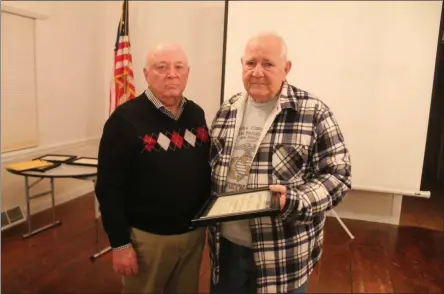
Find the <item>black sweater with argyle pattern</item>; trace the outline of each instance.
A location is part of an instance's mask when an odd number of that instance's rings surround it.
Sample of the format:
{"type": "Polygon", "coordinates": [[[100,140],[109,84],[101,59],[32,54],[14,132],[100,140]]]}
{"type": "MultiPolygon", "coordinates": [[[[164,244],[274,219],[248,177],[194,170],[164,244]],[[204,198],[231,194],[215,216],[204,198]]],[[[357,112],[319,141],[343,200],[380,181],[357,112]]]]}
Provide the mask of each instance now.
{"type": "Polygon", "coordinates": [[[130,243],[130,231],[132,227],[155,234],[180,234],[190,231],[190,221],[210,195],[209,138],[204,112],[201,107],[188,99],[179,120],[174,120],[155,107],[156,106],[143,94],[118,107],[106,121],[99,147],[98,166],[98,173],[95,191],[100,207],[103,225],[112,247],[116,247],[130,243]]]}

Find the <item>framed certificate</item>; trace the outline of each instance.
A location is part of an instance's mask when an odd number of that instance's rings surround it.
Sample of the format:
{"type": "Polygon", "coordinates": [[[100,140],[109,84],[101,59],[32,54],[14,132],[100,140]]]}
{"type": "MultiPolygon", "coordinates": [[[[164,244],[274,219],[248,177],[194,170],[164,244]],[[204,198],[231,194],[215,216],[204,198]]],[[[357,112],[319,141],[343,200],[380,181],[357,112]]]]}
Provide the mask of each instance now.
{"type": "Polygon", "coordinates": [[[213,224],[218,222],[222,222],[266,216],[276,216],[280,211],[280,193],[273,192],[267,187],[219,194],[208,199],[202,208],[191,222],[191,227],[198,227],[213,224]]]}
{"type": "Polygon", "coordinates": [[[86,166],[90,166],[97,167],[98,165],[98,160],[97,158],[89,157],[78,157],[68,162],[68,164],[86,166]]]}
{"type": "Polygon", "coordinates": [[[52,162],[65,163],[72,160],[76,158],[78,156],[72,155],[54,154],[48,154],[44,155],[34,159],[35,160],[37,159],[52,162]]]}

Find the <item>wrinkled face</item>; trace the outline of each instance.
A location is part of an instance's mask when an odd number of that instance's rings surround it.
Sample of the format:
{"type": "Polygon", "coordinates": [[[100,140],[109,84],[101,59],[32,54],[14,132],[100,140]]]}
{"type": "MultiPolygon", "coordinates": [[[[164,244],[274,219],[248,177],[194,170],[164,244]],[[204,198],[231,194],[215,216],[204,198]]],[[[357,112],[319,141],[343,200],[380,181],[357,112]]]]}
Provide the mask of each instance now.
{"type": "Polygon", "coordinates": [[[242,60],[241,58],[243,72],[242,73],[243,83],[246,90],[255,101],[266,101],[272,99],[280,90],[282,84],[285,80],[288,73],[291,67],[291,62],[286,60],[281,56],[282,50],[282,45],[278,39],[270,37],[266,37],[253,40],[247,44],[242,60]]]}
{"type": "Polygon", "coordinates": [[[148,68],[144,67],[144,75],[149,87],[153,94],[167,104],[173,104],[179,100],[186,86],[188,80],[189,70],[187,59],[184,52],[180,48],[172,47],[165,47],[155,51],[147,57],[148,68]]]}

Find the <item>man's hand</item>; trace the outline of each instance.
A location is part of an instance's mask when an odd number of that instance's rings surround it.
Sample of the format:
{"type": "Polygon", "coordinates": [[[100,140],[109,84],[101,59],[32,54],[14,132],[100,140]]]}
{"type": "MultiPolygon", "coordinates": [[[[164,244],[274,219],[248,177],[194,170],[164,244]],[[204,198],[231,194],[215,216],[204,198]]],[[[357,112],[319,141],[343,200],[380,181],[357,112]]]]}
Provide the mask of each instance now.
{"type": "Polygon", "coordinates": [[[285,186],[281,185],[270,185],[269,188],[271,191],[280,193],[280,205],[281,211],[282,211],[285,205],[286,201],[287,188],[285,186]]]}
{"type": "Polygon", "coordinates": [[[121,275],[126,276],[135,276],[138,272],[137,256],[135,251],[132,247],[128,247],[119,251],[113,251],[113,268],[115,272],[121,275]]]}

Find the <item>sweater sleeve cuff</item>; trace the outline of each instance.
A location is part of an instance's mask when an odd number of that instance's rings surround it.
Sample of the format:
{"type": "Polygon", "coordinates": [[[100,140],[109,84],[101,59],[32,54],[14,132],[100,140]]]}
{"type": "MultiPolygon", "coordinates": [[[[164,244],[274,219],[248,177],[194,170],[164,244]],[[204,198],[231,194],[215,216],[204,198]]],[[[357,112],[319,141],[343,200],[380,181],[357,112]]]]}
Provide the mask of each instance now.
{"type": "Polygon", "coordinates": [[[112,248],[117,248],[131,243],[131,240],[129,236],[127,235],[122,235],[118,236],[110,236],[109,238],[110,244],[112,248]]]}
{"type": "Polygon", "coordinates": [[[129,248],[132,248],[132,244],[130,243],[117,247],[113,247],[112,250],[116,252],[129,248]]]}

